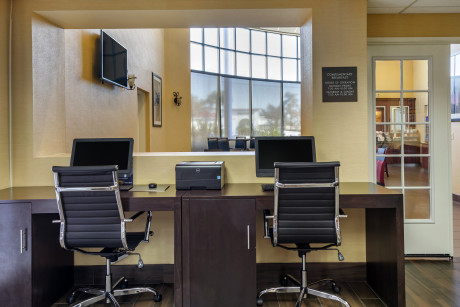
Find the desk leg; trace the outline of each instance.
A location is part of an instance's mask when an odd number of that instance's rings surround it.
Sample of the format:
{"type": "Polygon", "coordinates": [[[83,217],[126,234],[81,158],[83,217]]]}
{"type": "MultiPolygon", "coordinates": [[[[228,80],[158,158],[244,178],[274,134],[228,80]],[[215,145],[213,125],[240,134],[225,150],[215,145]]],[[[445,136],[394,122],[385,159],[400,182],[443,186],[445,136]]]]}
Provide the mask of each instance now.
{"type": "Polygon", "coordinates": [[[183,307],[182,298],[182,211],[181,200],[176,200],[174,206],[174,297],[175,307],[183,307]]]}
{"type": "Polygon", "coordinates": [[[368,284],[372,287],[388,306],[405,306],[405,282],[404,259],[404,221],[403,217],[402,206],[399,205],[397,209],[387,209],[380,208],[370,209],[366,209],[366,246],[367,268],[367,278],[368,284]]]}

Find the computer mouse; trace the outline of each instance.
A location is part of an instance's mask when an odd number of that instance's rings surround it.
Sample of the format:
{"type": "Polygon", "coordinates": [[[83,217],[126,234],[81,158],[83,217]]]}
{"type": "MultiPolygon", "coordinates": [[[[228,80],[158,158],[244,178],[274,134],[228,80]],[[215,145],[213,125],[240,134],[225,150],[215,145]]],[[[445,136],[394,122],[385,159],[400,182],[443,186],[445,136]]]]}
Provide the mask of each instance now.
{"type": "Polygon", "coordinates": [[[155,183],[149,183],[148,187],[150,188],[148,189],[153,189],[157,187],[157,184],[155,183]]]}

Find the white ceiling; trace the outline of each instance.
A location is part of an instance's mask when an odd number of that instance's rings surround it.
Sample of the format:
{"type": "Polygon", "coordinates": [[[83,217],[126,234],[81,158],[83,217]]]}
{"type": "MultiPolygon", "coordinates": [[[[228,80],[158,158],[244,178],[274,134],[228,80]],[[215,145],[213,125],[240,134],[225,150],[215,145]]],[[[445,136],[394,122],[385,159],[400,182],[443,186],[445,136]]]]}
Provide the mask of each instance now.
{"type": "Polygon", "coordinates": [[[368,0],[367,9],[368,14],[400,14],[433,13],[460,13],[460,0],[368,0]]]}

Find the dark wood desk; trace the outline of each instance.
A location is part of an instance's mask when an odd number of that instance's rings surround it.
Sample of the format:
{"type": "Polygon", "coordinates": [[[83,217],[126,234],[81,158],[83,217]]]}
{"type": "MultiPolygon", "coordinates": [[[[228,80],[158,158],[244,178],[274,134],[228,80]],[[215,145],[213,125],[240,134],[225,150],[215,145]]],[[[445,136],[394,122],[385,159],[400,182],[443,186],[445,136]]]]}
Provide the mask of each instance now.
{"type": "MultiPolygon", "coordinates": [[[[0,296],[0,306],[50,306],[74,285],[73,253],[66,252],[58,243],[59,225],[51,223],[53,219],[58,219],[56,199],[54,187],[16,187],[0,190],[0,262],[4,265],[0,266],[0,285],[3,290],[0,296]],[[23,239],[28,248],[20,254],[20,231],[28,230],[23,239]]],[[[132,211],[174,211],[174,217],[174,286],[175,306],[181,306],[182,297],[181,224],[181,197],[184,192],[176,190],[174,184],[164,192],[121,192],[122,201],[125,212],[132,211]]],[[[113,272],[117,269],[115,265],[113,272]]]]}
{"type": "MultiPolygon", "coordinates": [[[[174,260],[175,306],[196,306],[208,299],[212,300],[219,296],[219,284],[210,285],[216,291],[209,291],[210,282],[219,275],[221,284],[234,286],[232,296],[218,299],[227,302],[236,297],[238,306],[254,306],[256,290],[255,235],[256,210],[273,208],[273,192],[263,192],[259,184],[228,184],[220,191],[178,191],[172,186],[165,192],[158,193],[140,192],[122,192],[123,207],[127,211],[174,211],[174,260]],[[244,296],[245,285],[230,282],[233,277],[250,285],[244,296]],[[246,242],[249,230],[249,248],[246,242]]],[[[53,187],[18,187],[0,190],[0,260],[4,265],[0,267],[0,284],[4,290],[0,300],[0,305],[7,306],[8,298],[21,296],[29,299],[16,306],[47,306],[71,286],[73,279],[73,256],[60,248],[57,240],[58,224],[51,224],[51,220],[57,218],[57,209],[53,187]],[[29,229],[28,261],[19,260],[19,231],[20,227],[29,229]],[[21,218],[25,219],[25,224],[18,222],[21,218]],[[23,285],[21,292],[17,290],[23,285]]],[[[340,208],[366,208],[366,236],[367,280],[370,285],[389,306],[405,306],[403,200],[402,195],[371,183],[341,183],[340,208]]]]}
{"type": "MultiPolygon", "coordinates": [[[[219,287],[219,279],[225,279],[228,292],[239,293],[233,297],[245,296],[243,289],[249,289],[245,294],[253,300],[255,289],[256,267],[250,264],[255,262],[255,243],[251,245],[249,251],[244,245],[239,247],[241,251],[235,255],[233,251],[239,242],[246,242],[248,228],[255,229],[255,210],[273,209],[273,192],[264,192],[259,184],[226,184],[222,190],[212,191],[188,191],[182,196],[183,248],[183,298],[184,306],[198,306],[205,295],[201,293],[199,297],[192,288],[197,286],[198,280],[208,280],[209,285],[215,280],[213,288],[219,287]],[[208,230],[198,226],[205,224],[215,231],[214,235],[207,233],[206,240],[212,243],[212,248],[219,251],[220,258],[202,249],[203,237],[208,230]],[[226,274],[206,269],[210,264],[227,267],[226,274]],[[225,225],[221,225],[223,220],[227,220],[225,225]],[[198,220],[201,225],[194,225],[198,220]]],[[[340,187],[340,205],[341,209],[352,208],[364,208],[366,212],[366,267],[365,271],[367,282],[389,306],[405,306],[404,240],[403,195],[372,183],[362,182],[341,182],[340,187]]],[[[255,230],[249,236],[249,242],[255,242],[255,230]]],[[[214,301],[213,293],[209,293],[209,300],[214,301]]],[[[243,307],[240,300],[233,303],[243,307]]],[[[251,301],[247,306],[253,306],[253,301],[251,301]]]]}

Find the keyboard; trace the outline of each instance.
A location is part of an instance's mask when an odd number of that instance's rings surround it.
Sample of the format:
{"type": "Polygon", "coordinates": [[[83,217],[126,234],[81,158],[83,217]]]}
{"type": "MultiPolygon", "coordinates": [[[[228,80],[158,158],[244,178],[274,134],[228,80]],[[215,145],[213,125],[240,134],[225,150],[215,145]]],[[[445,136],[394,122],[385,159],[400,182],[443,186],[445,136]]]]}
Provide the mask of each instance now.
{"type": "Polygon", "coordinates": [[[265,191],[274,191],[274,184],[261,184],[262,190],[265,191]]]}
{"type": "Polygon", "coordinates": [[[119,188],[120,191],[128,191],[133,188],[133,185],[120,185],[119,188]]]}

